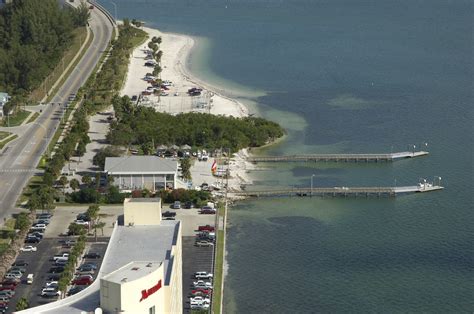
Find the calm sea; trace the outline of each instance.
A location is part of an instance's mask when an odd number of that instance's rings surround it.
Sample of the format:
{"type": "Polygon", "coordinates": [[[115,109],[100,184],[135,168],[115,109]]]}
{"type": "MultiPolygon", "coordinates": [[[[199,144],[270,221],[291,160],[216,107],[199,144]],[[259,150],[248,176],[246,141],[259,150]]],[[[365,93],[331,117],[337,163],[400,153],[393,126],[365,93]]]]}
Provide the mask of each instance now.
{"type": "MultiPolygon", "coordinates": [[[[473,160],[474,2],[459,0],[305,0],[231,0],[225,1],[201,0],[147,1],[115,0],[118,16],[145,20],[148,25],[172,32],[190,34],[200,39],[188,66],[193,73],[253,106],[263,116],[279,122],[287,128],[289,135],[286,141],[261,153],[265,154],[403,151],[414,145],[431,151],[428,157],[385,164],[286,164],[262,165],[266,169],[252,172],[259,187],[292,186],[309,186],[313,173],[315,186],[414,185],[423,177],[433,181],[433,176],[441,176],[445,191],[387,199],[271,199],[243,202],[231,209],[228,239],[229,274],[226,281],[225,313],[381,312],[474,312],[474,251],[473,160]]],[[[113,13],[115,8],[109,1],[101,1],[113,13]]]]}

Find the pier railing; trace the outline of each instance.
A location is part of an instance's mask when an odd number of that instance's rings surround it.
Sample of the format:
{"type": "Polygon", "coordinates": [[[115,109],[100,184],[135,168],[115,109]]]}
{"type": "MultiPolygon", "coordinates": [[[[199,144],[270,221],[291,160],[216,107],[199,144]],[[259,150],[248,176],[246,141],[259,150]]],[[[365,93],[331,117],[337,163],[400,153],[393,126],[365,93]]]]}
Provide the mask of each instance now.
{"type": "Polygon", "coordinates": [[[351,196],[356,197],[360,196],[365,197],[379,197],[383,196],[394,197],[399,194],[429,192],[443,189],[444,187],[437,185],[420,185],[416,186],[388,187],[330,187],[324,188],[320,187],[308,188],[287,188],[268,190],[241,191],[230,193],[235,196],[239,197],[273,197],[312,196],[320,196],[347,197],[351,196]]]}
{"type": "Polygon", "coordinates": [[[259,156],[249,157],[247,160],[254,163],[261,162],[305,162],[312,161],[317,162],[321,161],[330,162],[375,162],[384,161],[388,162],[398,160],[398,159],[420,157],[430,154],[426,151],[407,151],[405,152],[374,154],[304,154],[298,155],[276,156],[259,156]]]}

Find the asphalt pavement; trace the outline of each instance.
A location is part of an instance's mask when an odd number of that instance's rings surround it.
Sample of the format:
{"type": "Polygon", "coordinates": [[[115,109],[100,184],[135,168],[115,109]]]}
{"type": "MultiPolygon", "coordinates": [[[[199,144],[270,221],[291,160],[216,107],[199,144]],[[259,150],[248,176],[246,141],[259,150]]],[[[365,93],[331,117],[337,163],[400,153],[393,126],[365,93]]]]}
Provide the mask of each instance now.
{"type": "Polygon", "coordinates": [[[52,105],[45,106],[41,115],[28,128],[22,136],[7,145],[0,156],[0,222],[2,222],[12,214],[21,211],[15,207],[16,202],[24,187],[33,174],[37,172],[36,168],[51,139],[59,125],[64,106],[67,102],[70,93],[77,93],[78,89],[84,84],[99,60],[102,53],[106,48],[112,35],[113,25],[101,11],[96,9],[90,10],[91,16],[89,24],[94,36],[92,43],[68,78],[51,101],[52,105]]]}
{"type": "MultiPolygon", "coordinates": [[[[17,260],[23,260],[29,263],[22,278],[22,282],[15,291],[15,296],[9,301],[9,311],[6,313],[10,313],[15,309],[17,301],[22,297],[27,298],[31,307],[37,306],[52,302],[58,299],[53,297],[47,298],[40,296],[41,291],[51,274],[47,272],[53,265],[52,257],[57,254],[68,251],[70,249],[63,248],[63,244],[66,239],[73,239],[73,237],[59,237],[57,238],[45,238],[38,244],[33,246],[37,247],[37,252],[23,252],[18,256],[17,260]],[[26,284],[26,278],[28,274],[34,274],[33,284],[30,285],[26,284]]],[[[106,250],[109,238],[99,238],[97,242],[88,242],[84,253],[91,252],[95,252],[100,254],[101,258],[97,259],[83,259],[80,264],[87,262],[92,262],[97,264],[100,270],[101,263],[106,250]]]]}

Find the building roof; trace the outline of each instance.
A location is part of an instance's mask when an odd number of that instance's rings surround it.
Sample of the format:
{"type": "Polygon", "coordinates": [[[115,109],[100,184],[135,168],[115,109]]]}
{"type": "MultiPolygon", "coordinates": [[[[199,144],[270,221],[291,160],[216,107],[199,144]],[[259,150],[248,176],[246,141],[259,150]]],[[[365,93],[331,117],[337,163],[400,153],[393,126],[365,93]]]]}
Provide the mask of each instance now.
{"type": "MultiPolygon", "coordinates": [[[[170,262],[170,251],[173,245],[177,244],[180,225],[180,221],[162,221],[160,225],[156,226],[131,226],[116,225],[112,235],[100,269],[96,280],[87,288],[77,294],[58,301],[47,304],[22,311],[21,313],[43,313],[54,314],[92,312],[100,305],[100,279],[109,276],[113,276],[116,270],[125,266],[134,261],[151,261],[157,265],[163,263],[165,275],[170,272],[169,267],[172,267],[172,259],[170,262]]],[[[164,285],[166,285],[170,282],[166,279],[164,285]]]]}
{"type": "Polygon", "coordinates": [[[149,274],[154,272],[159,269],[163,262],[149,261],[133,261],[107,275],[102,278],[108,281],[120,284],[126,282],[130,282],[141,278],[149,274]]]}
{"type": "Polygon", "coordinates": [[[178,164],[177,160],[160,158],[156,156],[128,156],[126,157],[107,157],[105,163],[104,171],[110,174],[173,174],[177,172],[178,164]]]}

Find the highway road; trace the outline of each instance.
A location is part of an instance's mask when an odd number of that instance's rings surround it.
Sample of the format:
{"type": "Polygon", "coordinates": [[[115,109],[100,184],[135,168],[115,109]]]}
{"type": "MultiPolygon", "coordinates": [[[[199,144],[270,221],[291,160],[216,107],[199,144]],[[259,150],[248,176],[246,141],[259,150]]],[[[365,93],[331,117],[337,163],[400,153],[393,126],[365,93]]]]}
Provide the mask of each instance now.
{"type": "Polygon", "coordinates": [[[16,202],[24,187],[35,172],[38,164],[60,122],[63,109],[71,93],[75,93],[85,82],[95,67],[111,38],[113,30],[113,25],[103,13],[96,8],[91,11],[90,28],[94,35],[93,42],[73,71],[51,101],[54,105],[45,105],[42,113],[36,120],[18,139],[7,145],[0,157],[0,224],[13,213],[21,211],[15,207],[16,202]]]}

